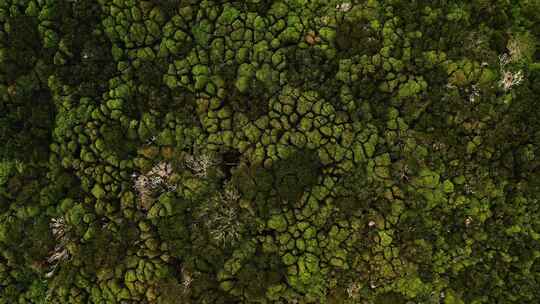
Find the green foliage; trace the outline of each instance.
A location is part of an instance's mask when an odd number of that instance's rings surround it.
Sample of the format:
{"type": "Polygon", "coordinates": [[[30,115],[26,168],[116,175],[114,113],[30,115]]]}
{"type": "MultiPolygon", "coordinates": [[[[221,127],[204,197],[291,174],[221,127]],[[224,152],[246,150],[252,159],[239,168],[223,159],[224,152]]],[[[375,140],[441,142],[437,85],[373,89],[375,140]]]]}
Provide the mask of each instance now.
{"type": "Polygon", "coordinates": [[[68,1],[0,0],[0,265],[0,303],[510,303],[537,303],[540,296],[537,286],[540,279],[540,229],[538,199],[540,195],[540,112],[539,1],[510,1],[310,1],[298,0],[196,1],[160,0],[68,1]]]}

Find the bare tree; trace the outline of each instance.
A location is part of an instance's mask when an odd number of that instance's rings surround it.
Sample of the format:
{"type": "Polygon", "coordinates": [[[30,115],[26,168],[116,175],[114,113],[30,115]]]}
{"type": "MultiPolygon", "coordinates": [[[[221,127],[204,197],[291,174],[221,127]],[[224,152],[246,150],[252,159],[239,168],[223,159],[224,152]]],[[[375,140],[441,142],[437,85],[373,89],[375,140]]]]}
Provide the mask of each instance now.
{"type": "Polygon", "coordinates": [[[51,219],[50,227],[54,236],[56,243],[54,250],[52,251],[47,259],[47,261],[51,267],[50,271],[45,274],[45,278],[49,278],[53,276],[56,269],[59,264],[69,259],[70,256],[68,251],[65,246],[67,242],[66,231],[66,224],[64,218],[60,217],[51,219]]]}

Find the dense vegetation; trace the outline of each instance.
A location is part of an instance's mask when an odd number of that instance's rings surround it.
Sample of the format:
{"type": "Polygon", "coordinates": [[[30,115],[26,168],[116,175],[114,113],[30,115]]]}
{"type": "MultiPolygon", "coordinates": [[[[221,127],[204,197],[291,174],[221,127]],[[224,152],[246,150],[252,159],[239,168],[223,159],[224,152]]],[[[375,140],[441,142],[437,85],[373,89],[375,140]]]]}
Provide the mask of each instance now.
{"type": "Polygon", "coordinates": [[[540,0],[359,0],[347,2],[332,0],[200,0],[2,0],[0,10],[0,303],[360,303],[371,304],[442,303],[447,304],[540,303],[540,0]]]}

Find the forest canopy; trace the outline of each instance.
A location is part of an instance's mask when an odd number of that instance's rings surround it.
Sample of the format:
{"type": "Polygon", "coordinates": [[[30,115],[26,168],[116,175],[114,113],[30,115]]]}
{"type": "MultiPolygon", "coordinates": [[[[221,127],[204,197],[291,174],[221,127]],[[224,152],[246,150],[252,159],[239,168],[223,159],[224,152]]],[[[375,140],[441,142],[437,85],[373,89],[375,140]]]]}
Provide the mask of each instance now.
{"type": "Polygon", "coordinates": [[[540,303],[540,0],[349,0],[2,0],[0,8],[0,304],[24,303],[203,303],[214,304],[243,303],[473,304],[540,303]]]}

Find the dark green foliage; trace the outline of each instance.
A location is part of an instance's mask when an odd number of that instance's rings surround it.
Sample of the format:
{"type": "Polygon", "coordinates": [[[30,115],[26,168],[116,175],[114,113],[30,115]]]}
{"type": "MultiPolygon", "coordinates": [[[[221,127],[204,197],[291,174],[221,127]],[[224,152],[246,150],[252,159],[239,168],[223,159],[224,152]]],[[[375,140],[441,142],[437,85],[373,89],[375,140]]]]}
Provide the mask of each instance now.
{"type": "Polygon", "coordinates": [[[238,281],[234,283],[241,292],[246,300],[252,299],[264,298],[266,290],[266,286],[274,285],[280,282],[285,278],[286,270],[279,257],[275,255],[262,253],[260,251],[255,254],[254,258],[244,265],[238,274],[238,281]],[[265,282],[265,284],[261,284],[261,282],[265,282]]]}
{"type": "Polygon", "coordinates": [[[158,282],[159,290],[161,295],[158,299],[158,304],[180,304],[188,302],[190,297],[186,294],[185,290],[181,284],[177,282],[173,277],[163,281],[158,282]]]}
{"type": "Polygon", "coordinates": [[[8,46],[5,53],[6,59],[4,63],[0,66],[2,80],[11,85],[18,77],[27,73],[32,69],[38,56],[41,52],[41,45],[37,28],[38,22],[35,17],[25,16],[16,16],[8,18],[5,25],[9,30],[5,41],[8,46]]]}
{"type": "Polygon", "coordinates": [[[234,5],[238,6],[240,9],[251,12],[254,12],[260,15],[265,15],[270,8],[273,2],[272,0],[249,0],[245,1],[231,1],[234,5]]]}
{"type": "Polygon", "coordinates": [[[354,173],[342,179],[341,183],[336,187],[337,193],[339,193],[335,203],[339,210],[348,214],[353,214],[359,211],[362,212],[366,212],[370,207],[370,202],[375,199],[375,188],[369,183],[367,175],[364,168],[361,167],[355,168],[354,173]]]}
{"type": "Polygon", "coordinates": [[[170,251],[172,255],[178,258],[182,258],[190,252],[190,248],[186,244],[188,243],[190,232],[188,228],[189,223],[187,218],[183,214],[179,214],[174,216],[159,220],[159,222],[157,226],[160,239],[168,242],[170,251]]]}
{"type": "Polygon", "coordinates": [[[322,166],[316,154],[312,151],[297,151],[287,158],[283,160],[273,164],[272,173],[273,177],[275,180],[274,187],[277,191],[279,198],[284,201],[294,204],[299,200],[304,191],[308,191],[310,187],[316,184],[322,166]]]}
{"type": "Polygon", "coordinates": [[[289,204],[293,205],[298,204],[300,199],[304,192],[308,191],[312,186],[316,184],[322,166],[316,155],[311,151],[296,151],[286,159],[275,162],[270,170],[254,165],[247,167],[241,167],[233,173],[233,179],[238,188],[245,197],[250,199],[254,199],[259,216],[265,218],[271,209],[282,204],[289,204]],[[275,191],[277,197],[272,197],[267,200],[262,199],[266,193],[267,196],[271,191],[275,191]]]}
{"type": "Polygon", "coordinates": [[[55,54],[56,62],[61,61],[57,68],[57,74],[63,82],[72,86],[77,87],[81,96],[100,96],[105,90],[107,81],[114,73],[114,65],[112,64],[111,43],[104,37],[94,32],[100,16],[100,9],[97,3],[94,1],[83,0],[74,2],[71,5],[66,2],[58,2],[58,6],[55,10],[61,19],[60,24],[63,24],[60,28],[61,37],[64,47],[55,54]]]}
{"type": "Polygon", "coordinates": [[[392,292],[388,292],[390,293],[386,293],[378,295],[375,301],[376,304],[405,304],[406,300],[403,296],[398,293],[392,292]]]}
{"type": "Polygon", "coordinates": [[[95,229],[94,236],[88,241],[80,245],[79,254],[76,258],[86,273],[94,275],[101,269],[111,269],[120,263],[125,259],[127,253],[126,250],[130,244],[138,237],[136,227],[131,225],[122,227],[117,233],[114,233],[105,227],[106,223],[98,221],[98,222],[89,226],[94,229],[95,229]],[[121,232],[122,238],[116,238],[121,232]],[[103,254],[105,247],[107,253],[103,254]]]}
{"type": "Polygon", "coordinates": [[[92,34],[82,33],[77,32],[65,35],[67,40],[70,36],[87,38],[80,41],[74,39],[66,43],[72,47],[71,51],[73,55],[66,62],[66,63],[58,68],[57,72],[61,80],[73,86],[78,86],[80,96],[98,96],[105,92],[106,82],[114,73],[111,63],[112,57],[109,51],[111,46],[109,42],[100,37],[89,36],[92,34]]]}
{"type": "Polygon", "coordinates": [[[4,144],[0,150],[0,155],[5,158],[13,159],[42,161],[47,159],[48,153],[47,145],[49,141],[50,133],[54,118],[54,110],[50,94],[45,90],[39,88],[39,80],[33,77],[20,78],[7,89],[12,90],[13,94],[6,99],[0,102],[0,139],[4,144]]]}
{"type": "MultiPolygon", "coordinates": [[[[315,90],[320,92],[321,96],[331,100],[337,96],[339,87],[334,77],[338,69],[336,61],[330,58],[320,49],[306,48],[308,49],[293,49],[288,52],[286,56],[288,64],[287,66],[290,77],[289,84],[309,90],[315,90]],[[322,86],[326,89],[321,90],[322,86]]],[[[350,36],[347,40],[350,41],[350,36]]],[[[348,49],[355,49],[353,48],[345,48],[348,49]]]]}
{"type": "Polygon", "coordinates": [[[344,58],[348,58],[355,55],[375,55],[381,46],[381,42],[378,33],[369,26],[369,22],[365,20],[358,21],[345,18],[339,22],[337,27],[335,40],[336,48],[340,53],[340,56],[344,58]]]}
{"type": "Polygon", "coordinates": [[[122,128],[118,123],[114,125],[103,125],[101,132],[103,136],[103,140],[108,150],[112,152],[121,159],[126,158],[131,154],[135,154],[137,146],[134,142],[126,139],[126,135],[122,128]],[[121,141],[120,138],[124,138],[126,140],[121,141]]]}

